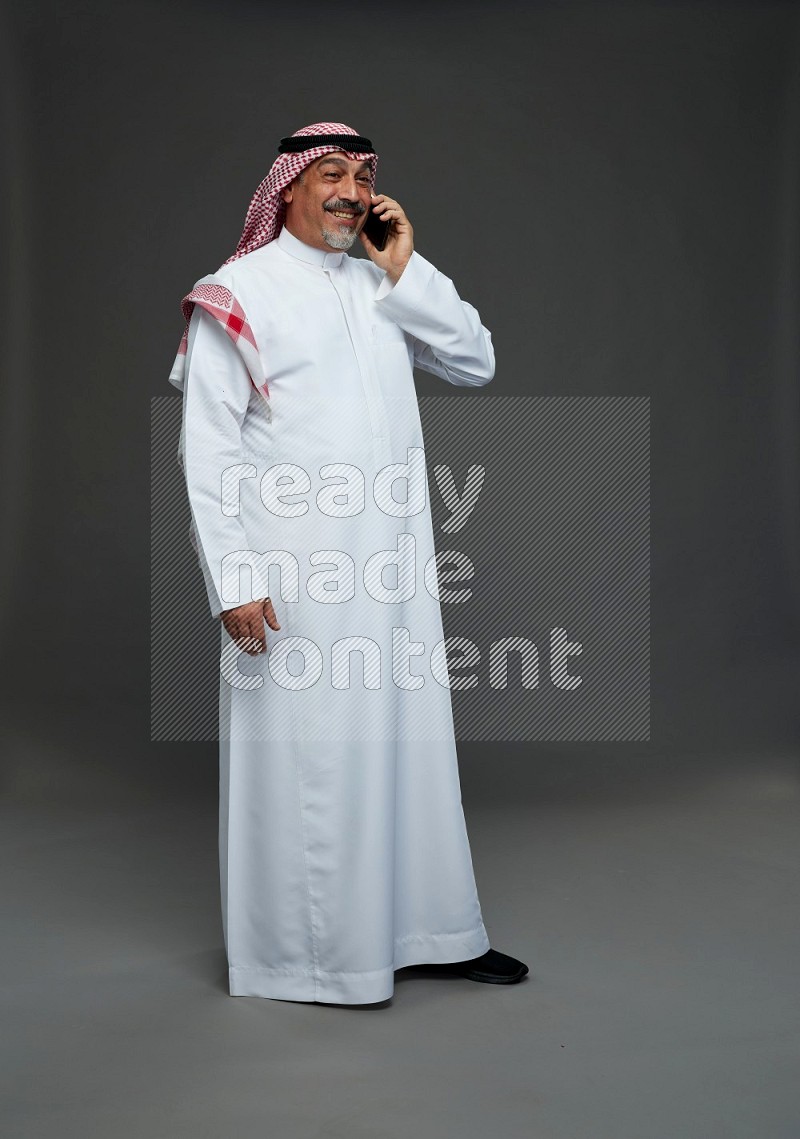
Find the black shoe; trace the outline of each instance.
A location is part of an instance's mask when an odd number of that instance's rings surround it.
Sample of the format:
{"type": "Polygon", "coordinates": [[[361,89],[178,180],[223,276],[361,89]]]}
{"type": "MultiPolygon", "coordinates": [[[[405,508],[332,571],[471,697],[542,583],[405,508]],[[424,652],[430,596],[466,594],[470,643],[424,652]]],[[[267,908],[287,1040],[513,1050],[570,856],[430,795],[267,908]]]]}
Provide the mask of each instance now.
{"type": "Polygon", "coordinates": [[[490,948],[481,956],[466,961],[424,965],[419,965],[414,967],[438,973],[461,976],[474,981],[495,984],[512,984],[521,981],[529,971],[528,966],[512,957],[490,948]]]}

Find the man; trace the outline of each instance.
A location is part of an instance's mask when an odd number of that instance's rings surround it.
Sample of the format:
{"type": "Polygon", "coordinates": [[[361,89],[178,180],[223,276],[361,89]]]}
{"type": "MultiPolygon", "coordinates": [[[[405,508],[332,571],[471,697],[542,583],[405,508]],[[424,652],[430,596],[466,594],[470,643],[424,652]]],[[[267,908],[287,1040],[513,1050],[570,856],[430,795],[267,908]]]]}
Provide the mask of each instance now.
{"type": "Polygon", "coordinates": [[[411,964],[491,983],[516,983],[529,971],[521,962],[491,949],[479,906],[461,802],[424,454],[412,369],[415,365],[462,387],[486,384],[495,373],[490,334],[452,284],[414,249],[412,226],[398,201],[374,191],[377,157],[370,142],[342,123],[315,123],[282,140],[278,158],[252,199],[236,253],[183,299],[187,326],[170,380],[185,394],[180,452],[192,512],[192,539],[203,569],[212,612],[221,618],[220,747],[220,861],[223,924],[231,995],[352,1004],[382,1002],[393,994],[393,971],[411,964]],[[363,233],[369,211],[391,224],[383,251],[363,233]],[[248,599],[238,593],[241,566],[251,575],[248,599]],[[347,256],[358,239],[368,257],[347,256]]]}

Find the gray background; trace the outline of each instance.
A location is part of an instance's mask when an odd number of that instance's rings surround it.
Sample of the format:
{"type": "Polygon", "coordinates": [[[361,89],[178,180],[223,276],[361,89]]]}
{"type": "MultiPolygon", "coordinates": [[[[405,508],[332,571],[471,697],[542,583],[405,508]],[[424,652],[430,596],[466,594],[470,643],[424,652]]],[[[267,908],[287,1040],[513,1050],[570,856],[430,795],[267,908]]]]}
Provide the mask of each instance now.
{"type": "MultiPolygon", "coordinates": [[[[262,1134],[267,1127],[285,1136],[531,1136],[548,1139],[797,1137],[796,1056],[797,689],[800,592],[797,219],[800,139],[800,15],[792,4],[312,5],[31,3],[5,5],[2,18],[4,294],[0,603],[5,659],[3,739],[8,891],[3,997],[11,1047],[6,1133],[27,1136],[262,1134]],[[272,161],[278,137],[317,119],[345,120],[377,143],[380,186],[408,209],[419,247],[479,310],[497,348],[498,372],[486,394],[649,395],[652,399],[652,738],[648,744],[461,744],[464,799],[479,889],[493,945],[530,961],[531,977],[508,990],[401,974],[393,1004],[363,1010],[228,998],[216,888],[216,745],[149,742],[149,397],[164,394],[181,329],[179,297],[233,252],[251,195],[272,161]]],[[[443,394],[440,380],[420,376],[419,392],[443,394]]]]}

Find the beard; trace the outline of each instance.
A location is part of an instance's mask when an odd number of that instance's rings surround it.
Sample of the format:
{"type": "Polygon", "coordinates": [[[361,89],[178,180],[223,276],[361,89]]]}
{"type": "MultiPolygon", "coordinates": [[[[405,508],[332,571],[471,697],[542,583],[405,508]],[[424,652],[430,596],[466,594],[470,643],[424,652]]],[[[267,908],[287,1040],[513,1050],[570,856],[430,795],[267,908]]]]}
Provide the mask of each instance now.
{"type": "MultiPolygon", "coordinates": [[[[336,226],[330,228],[323,225],[321,232],[324,240],[331,247],[338,250],[347,250],[351,248],[355,241],[358,234],[355,229],[347,229],[336,226]]],[[[365,212],[358,204],[353,204],[343,201],[336,200],[325,207],[328,212],[338,209],[348,211],[355,210],[359,215],[365,212]]]]}
{"type": "Polygon", "coordinates": [[[355,230],[334,230],[323,227],[322,232],[323,238],[328,245],[337,250],[349,250],[354,243],[358,235],[355,230]]]}

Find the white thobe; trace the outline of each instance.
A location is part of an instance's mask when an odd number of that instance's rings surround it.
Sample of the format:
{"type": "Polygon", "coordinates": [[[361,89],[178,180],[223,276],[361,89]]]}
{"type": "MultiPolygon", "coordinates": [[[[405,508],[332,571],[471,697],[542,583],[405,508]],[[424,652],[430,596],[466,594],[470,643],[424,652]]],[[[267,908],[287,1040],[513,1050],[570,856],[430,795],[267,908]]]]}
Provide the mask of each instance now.
{"type": "Polygon", "coordinates": [[[483,386],[495,373],[491,338],[473,307],[460,299],[452,282],[416,251],[395,285],[372,261],[309,247],[283,228],[277,239],[216,272],[245,310],[269,385],[268,409],[223,326],[197,305],[190,320],[181,447],[197,549],[213,615],[253,598],[271,595],[281,630],[267,629],[267,655],[238,655],[225,630],[221,631],[219,841],[222,917],[231,994],[334,1003],[373,1003],[392,996],[395,970],[407,965],[470,959],[490,948],[478,899],[463,812],[442,628],[427,477],[408,457],[424,445],[412,371],[414,365],[459,386],[483,386]],[[251,590],[240,595],[222,570],[226,554],[283,550],[280,573],[251,557],[251,590]],[[390,551],[415,552],[392,572],[390,551]],[[406,473],[388,492],[386,479],[406,473]]]}

